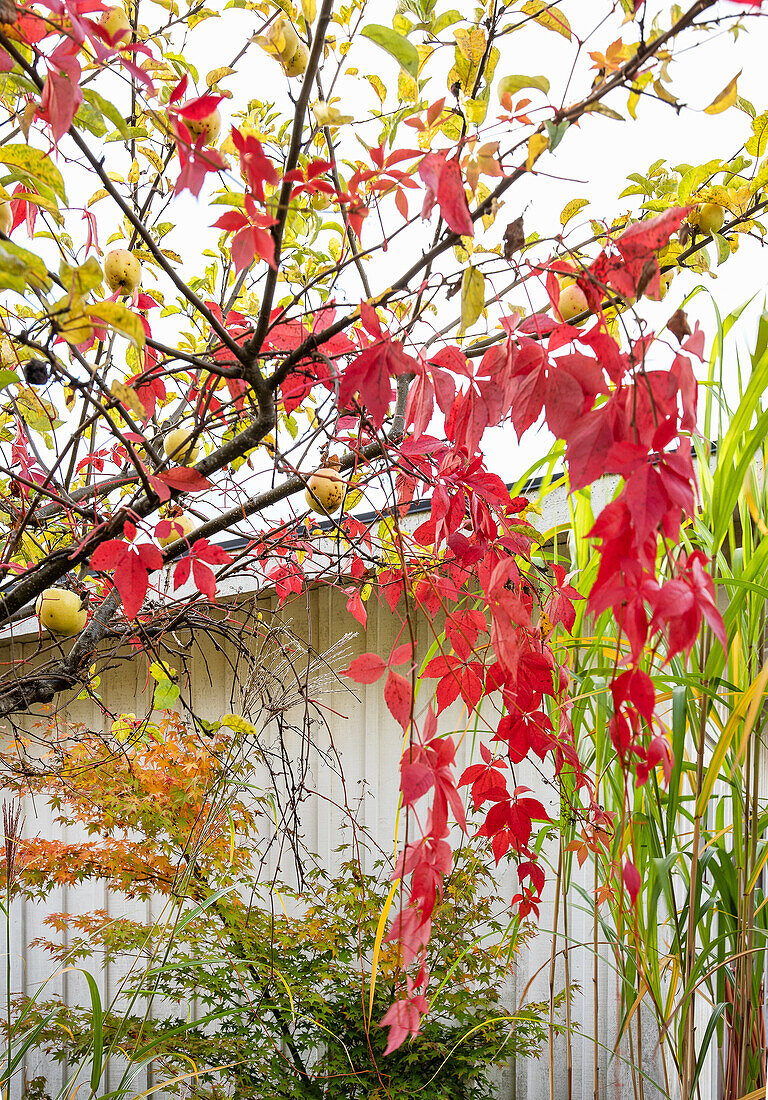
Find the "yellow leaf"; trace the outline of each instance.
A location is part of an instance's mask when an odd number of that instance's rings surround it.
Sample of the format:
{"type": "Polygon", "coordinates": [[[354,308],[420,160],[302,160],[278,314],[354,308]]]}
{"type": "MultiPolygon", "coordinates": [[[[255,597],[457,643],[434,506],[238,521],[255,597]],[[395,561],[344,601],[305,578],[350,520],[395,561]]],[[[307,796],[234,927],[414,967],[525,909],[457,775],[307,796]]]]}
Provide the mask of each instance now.
{"type": "Polygon", "coordinates": [[[482,273],[477,269],[470,266],[465,269],[462,277],[461,298],[461,327],[464,332],[479,318],[483,311],[485,298],[484,287],[485,279],[482,273]]]}
{"type": "Polygon", "coordinates": [[[141,319],[138,315],[120,303],[108,301],[99,301],[88,307],[88,315],[91,321],[99,325],[106,325],[116,330],[129,339],[140,349],[144,346],[145,335],[141,319]]]}
{"type": "Polygon", "coordinates": [[[258,732],[253,725],[241,716],[233,714],[225,714],[221,721],[222,725],[231,729],[235,732],[243,736],[255,738],[258,737],[258,732]]]}
{"type": "Polygon", "coordinates": [[[747,153],[754,157],[762,157],[768,146],[768,112],[765,112],[752,121],[752,137],[746,142],[745,147],[747,153]]]}
{"type": "Polygon", "coordinates": [[[563,13],[557,8],[552,6],[544,0],[528,0],[522,6],[521,11],[530,16],[543,27],[561,34],[570,41],[571,37],[571,30],[569,22],[563,13]]]}
{"type": "Polygon", "coordinates": [[[164,168],[163,162],[156,152],[151,147],[137,146],[137,153],[145,157],[155,169],[158,174],[162,175],[164,168]]]}
{"type": "Polygon", "coordinates": [[[230,75],[232,75],[237,71],[228,66],[223,66],[210,71],[206,77],[206,85],[209,89],[214,87],[219,81],[230,75]]]}
{"type": "Polygon", "coordinates": [[[353,116],[343,114],[335,107],[323,100],[319,100],[313,107],[312,110],[319,125],[325,127],[337,127],[349,123],[353,121],[353,116]]]}
{"type": "Polygon", "coordinates": [[[115,381],[111,383],[110,391],[113,397],[121,403],[136,417],[142,420],[146,419],[147,413],[143,404],[133,389],[120,381],[115,381]]]}
{"type": "Polygon", "coordinates": [[[301,0],[302,12],[306,23],[308,27],[313,24],[316,16],[316,0],[301,0]]]}
{"type": "Polygon", "coordinates": [[[586,206],[589,205],[589,200],[578,198],[568,202],[561,212],[560,219],[561,225],[564,226],[586,206]]]}
{"type": "Polygon", "coordinates": [[[478,64],[484,55],[486,44],[486,37],[484,31],[478,27],[468,29],[455,30],[454,35],[458,48],[463,56],[473,64],[478,64]]]}
{"type": "Polygon", "coordinates": [[[529,137],[528,146],[528,156],[526,162],[526,170],[530,171],[536,161],[548,146],[549,142],[548,135],[537,133],[529,137]]]}
{"type": "Polygon", "coordinates": [[[741,70],[736,75],[716,97],[709,106],[705,109],[705,113],[712,114],[717,114],[723,112],[735,103],[737,96],[737,84],[738,78],[741,74],[741,70]]]}
{"type": "Polygon", "coordinates": [[[31,387],[19,386],[16,401],[17,408],[25,422],[34,430],[40,432],[47,432],[52,431],[63,423],[58,417],[56,409],[52,403],[41,398],[31,387]]]}
{"type": "Polygon", "coordinates": [[[56,302],[52,308],[56,329],[70,345],[86,344],[94,338],[93,328],[85,311],[83,297],[77,294],[72,294],[64,297],[56,302]]]}
{"type": "Polygon", "coordinates": [[[510,75],[501,79],[498,84],[497,93],[500,100],[507,94],[514,96],[523,89],[533,88],[548,94],[550,89],[550,81],[546,76],[540,75],[531,76],[517,75],[510,75]]]}

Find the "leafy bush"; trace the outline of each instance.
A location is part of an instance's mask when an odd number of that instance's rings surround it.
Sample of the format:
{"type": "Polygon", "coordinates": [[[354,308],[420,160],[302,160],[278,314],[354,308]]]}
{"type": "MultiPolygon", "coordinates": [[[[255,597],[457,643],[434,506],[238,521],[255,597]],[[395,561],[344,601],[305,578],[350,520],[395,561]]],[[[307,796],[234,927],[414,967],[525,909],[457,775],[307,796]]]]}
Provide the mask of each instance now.
{"type": "MultiPolygon", "coordinates": [[[[470,848],[463,848],[447,881],[426,960],[436,994],[421,1034],[385,1058],[386,1032],[379,1026],[402,978],[397,945],[381,941],[384,930],[400,899],[390,888],[390,868],[379,862],[364,873],[359,830],[354,850],[339,848],[343,863],[333,876],[306,856],[302,861],[300,889],[263,880],[260,800],[251,787],[253,753],[243,752],[243,724],[214,730],[206,746],[171,716],[144,741],[136,741],[104,760],[103,746],[84,738],[67,774],[39,781],[63,820],[76,818],[99,839],[81,845],[36,839],[23,845],[13,889],[40,897],[58,881],[102,880],[112,889],[143,897],[153,891],[167,894],[167,908],[154,925],[104,912],[51,914],[46,921],[55,932],[68,928],[65,947],[58,938],[37,941],[58,963],[129,963],[129,977],[101,1020],[105,1060],[119,1050],[135,1065],[153,1059],[156,1079],[186,1077],[200,1095],[250,1097],[419,1097],[423,1100],[487,1100],[493,1095],[486,1070],[514,1055],[537,1054],[548,1027],[548,1006],[530,1004],[518,1011],[505,1002],[504,986],[516,953],[528,939],[496,893],[489,868],[470,848]],[[99,750],[104,765],[97,772],[86,763],[99,750]],[[200,1018],[190,1021],[193,1000],[200,1018]]],[[[94,1010],[41,999],[27,1009],[24,1027],[30,1030],[51,1012],[40,1042],[53,1058],[73,1064],[93,1060],[94,1010]]]]}

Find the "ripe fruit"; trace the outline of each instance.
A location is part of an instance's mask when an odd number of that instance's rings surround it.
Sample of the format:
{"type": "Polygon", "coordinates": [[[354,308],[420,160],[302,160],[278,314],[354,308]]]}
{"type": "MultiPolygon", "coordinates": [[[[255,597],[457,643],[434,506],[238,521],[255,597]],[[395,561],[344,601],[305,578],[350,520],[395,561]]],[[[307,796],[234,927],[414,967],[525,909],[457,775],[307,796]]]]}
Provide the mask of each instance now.
{"type": "Polygon", "coordinates": [[[341,506],[345,491],[346,485],[335,468],[321,468],[308,479],[305,497],[307,504],[312,510],[329,515],[337,511],[341,506]]]}
{"type": "Polygon", "coordinates": [[[558,310],[564,322],[568,322],[581,314],[589,311],[589,305],[584,292],[576,283],[563,288],[559,296],[558,310]]]}
{"type": "Polygon", "coordinates": [[[67,590],[53,587],[45,590],[38,598],[35,609],[40,625],[46,628],[50,633],[68,637],[79,633],[86,626],[87,612],[77,594],[67,590]]]}
{"type": "Polygon", "coordinates": [[[204,145],[212,145],[218,137],[222,127],[222,119],[219,109],[215,110],[203,118],[194,120],[180,116],[181,120],[191,135],[192,140],[196,143],[201,134],[205,134],[204,145]]]}
{"type": "Polygon", "coordinates": [[[307,46],[301,42],[294,54],[287,60],[282,60],[284,70],[287,77],[292,78],[301,76],[306,70],[309,58],[309,52],[307,46]]]}
{"type": "Polygon", "coordinates": [[[132,26],[124,9],[119,6],[113,6],[101,14],[99,24],[113,42],[120,36],[116,44],[123,45],[128,42],[132,33],[132,26]]]}
{"type": "Polygon", "coordinates": [[[271,55],[280,61],[287,76],[292,77],[300,76],[306,71],[309,55],[307,47],[300,41],[295,29],[290,21],[281,15],[270,27],[267,35],[263,37],[257,37],[256,41],[271,55]]]}
{"type": "Polygon", "coordinates": [[[267,49],[284,62],[291,58],[299,49],[300,41],[295,29],[290,21],[282,15],[274,21],[269,30],[266,40],[267,49]]]}
{"type": "Polygon", "coordinates": [[[109,289],[113,292],[119,292],[123,296],[127,296],[133,293],[140,284],[141,276],[141,265],[139,261],[132,253],[125,249],[115,249],[107,253],[104,263],[104,274],[109,289]]]}
{"type": "Polygon", "coordinates": [[[720,231],[724,222],[725,216],[724,208],[715,203],[706,203],[700,209],[698,213],[698,224],[703,233],[711,235],[720,231]]]}
{"type": "Polygon", "coordinates": [[[9,236],[12,228],[13,219],[13,215],[10,202],[4,201],[0,203],[0,230],[5,236],[9,236]]]}
{"type": "Polygon", "coordinates": [[[167,535],[163,537],[158,537],[158,541],[161,547],[165,547],[184,537],[188,536],[194,528],[194,521],[187,513],[171,518],[169,521],[173,526],[167,535]]]}
{"type": "Polygon", "coordinates": [[[194,463],[200,452],[200,441],[198,437],[193,444],[189,442],[194,432],[190,429],[176,428],[169,432],[164,441],[164,448],[166,456],[178,463],[194,463]]]}

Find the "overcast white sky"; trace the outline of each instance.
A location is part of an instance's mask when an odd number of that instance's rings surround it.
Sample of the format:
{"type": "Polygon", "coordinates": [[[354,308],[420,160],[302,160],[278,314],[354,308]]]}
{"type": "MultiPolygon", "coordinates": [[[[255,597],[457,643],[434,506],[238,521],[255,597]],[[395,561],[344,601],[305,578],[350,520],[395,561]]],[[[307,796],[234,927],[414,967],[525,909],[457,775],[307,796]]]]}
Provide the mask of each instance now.
{"type": "MultiPolygon", "coordinates": [[[[554,155],[545,154],[537,164],[538,172],[525,177],[508,193],[488,242],[499,241],[506,223],[524,212],[526,229],[547,236],[559,230],[559,212],[572,197],[588,198],[591,204],[567,227],[577,242],[589,218],[607,219],[637,207],[638,199],[618,199],[630,171],[644,172],[652,162],[664,157],[669,164],[700,163],[717,156],[727,159],[735,155],[750,133],[750,119],[734,107],[717,116],[705,115],[703,109],[740,69],[739,93],[753,102],[758,113],[767,108],[765,58],[768,45],[765,20],[750,19],[750,32],[737,37],[721,31],[682,55],[671,67],[674,92],[685,107],[678,113],[668,105],[645,98],[637,122],[619,123],[593,113],[568,132],[554,155]]],[[[500,77],[513,73],[546,74],[552,82],[550,101],[581,99],[591,85],[590,61],[585,52],[565,91],[572,69],[575,47],[560,36],[533,25],[513,36],[511,49],[506,45],[494,78],[489,119],[498,111],[495,89],[500,77]]],[[[377,139],[380,124],[366,120],[379,103],[362,74],[378,73],[390,89],[397,85],[398,64],[392,58],[362,38],[349,51],[344,68],[356,67],[360,75],[343,75],[336,84],[341,108],[354,115],[358,123],[341,131],[342,155],[360,155],[356,134],[372,145],[377,139]]],[[[200,92],[209,71],[229,64],[247,39],[261,26],[261,15],[240,9],[223,10],[221,19],[207,19],[177,44],[200,71],[200,92]]],[[[235,75],[221,82],[234,96],[221,104],[226,129],[230,111],[243,109],[250,98],[276,102],[283,110],[290,109],[289,91],[296,95],[300,83],[286,80],[278,63],[253,45],[235,75]]],[[[206,229],[224,210],[207,204],[205,190],[199,201],[186,194],[174,200],[166,216],[177,224],[162,242],[180,254],[185,275],[200,274],[202,249],[215,246],[219,231],[206,229]]],[[[768,256],[758,244],[746,241],[713,280],[705,279],[724,314],[757,292],[752,318],[761,307],[768,275],[768,256]]],[[[516,477],[550,447],[546,435],[533,431],[518,445],[510,428],[496,436],[489,450],[490,462],[508,481],[516,477]]],[[[383,290],[431,237],[433,225],[401,234],[386,256],[379,253],[368,266],[373,292],[383,290]]],[[[678,277],[663,304],[643,302],[641,309],[652,325],[661,326],[699,279],[691,274],[678,277]]],[[[585,38],[608,6],[604,0],[562,0],[574,30],[585,38]]],[[[587,49],[603,50],[622,32],[618,16],[601,26],[588,41],[587,49]]],[[[389,0],[374,0],[366,6],[364,22],[390,23],[395,7],[389,0]]],[[[107,198],[94,208],[98,215],[102,249],[117,220],[107,198]]],[[[699,316],[706,331],[712,333],[711,309],[706,295],[699,295],[689,309],[693,317],[699,316]]],[[[431,102],[448,94],[444,71],[434,77],[424,93],[431,102]]],[[[141,19],[153,27],[163,22],[164,10],[144,0],[141,19]]],[[[359,301],[362,289],[352,271],[344,286],[351,301],[359,301]]],[[[108,167],[128,171],[117,156],[117,146],[105,146],[108,167]]],[[[155,331],[167,344],[173,341],[175,322],[172,318],[155,331]]],[[[621,91],[608,102],[626,115],[626,95],[621,91]]],[[[716,13],[731,16],[739,8],[723,0],[716,13]]],[[[412,133],[401,128],[397,144],[416,144],[412,133]]],[[[438,327],[453,317],[458,299],[454,298],[450,314],[436,319],[438,327]]],[[[154,278],[147,270],[143,285],[151,292],[154,278]]],[[[482,321],[472,328],[472,337],[484,335],[482,321]]],[[[413,192],[411,210],[419,207],[422,194],[413,192]]],[[[748,321],[740,328],[747,340],[752,328],[748,321]]],[[[438,12],[451,6],[447,0],[437,5],[438,12]]],[[[378,226],[372,225],[372,238],[377,239],[378,226]]],[[[544,99],[534,92],[534,105],[544,99]]],[[[445,51],[447,72],[451,51],[445,51]]]]}
{"type": "MultiPolygon", "coordinates": [[[[706,115],[702,110],[740,69],[739,94],[752,101],[759,113],[768,106],[765,90],[766,22],[752,19],[749,34],[716,33],[680,57],[671,68],[676,96],[686,105],[678,115],[673,108],[650,99],[643,101],[637,122],[618,123],[594,114],[568,133],[554,155],[540,159],[541,173],[522,180],[509,194],[496,224],[499,238],[505,224],[524,210],[527,231],[535,228],[543,234],[557,231],[561,209],[574,195],[591,200],[580,219],[605,218],[630,209],[637,200],[617,198],[630,172],[643,171],[654,161],[664,157],[669,164],[700,163],[712,157],[733,157],[750,132],[750,118],[733,107],[719,116],[706,115]]],[[[719,272],[716,280],[705,279],[724,314],[758,291],[758,309],[768,277],[768,254],[757,245],[747,241],[719,272]]],[[[256,27],[254,14],[230,9],[221,20],[209,20],[189,36],[187,53],[204,74],[210,69],[228,63],[238,43],[256,27]]],[[[521,45],[515,72],[546,73],[552,82],[551,100],[558,101],[573,62],[574,47],[558,35],[534,26],[514,37],[521,45]]],[[[276,63],[262,54],[236,77],[222,83],[235,93],[231,104],[240,108],[246,98],[284,98],[286,84],[276,63]]],[[[389,56],[363,41],[349,52],[346,62],[363,73],[378,72],[389,88],[396,84],[398,65],[389,56]]],[[[419,243],[403,236],[387,257],[379,257],[370,267],[373,290],[384,288],[419,243]]],[[[342,77],[337,87],[343,108],[361,120],[377,101],[361,77],[342,77]]],[[[503,440],[503,463],[508,478],[540,452],[544,441],[531,436],[518,447],[509,431],[503,440]]],[[[644,303],[644,313],[656,324],[662,324],[699,280],[695,275],[682,275],[662,304],[644,303]]],[[[586,35],[607,6],[596,0],[562,4],[575,30],[586,35]]],[[[618,19],[596,31],[587,48],[603,49],[621,32],[618,19]]],[[[175,205],[182,224],[201,223],[199,204],[187,196],[175,205]]],[[[365,21],[389,23],[395,6],[383,0],[367,7],[365,21]]],[[[572,79],[568,100],[584,95],[590,82],[585,61],[572,79]]],[[[708,332],[713,328],[707,295],[700,295],[690,307],[691,316],[699,316],[708,332]]],[[[433,80],[426,93],[431,101],[446,94],[445,82],[433,80]]],[[[626,95],[619,93],[609,102],[625,115],[626,95]]],[[[718,15],[732,15],[738,8],[726,1],[718,6],[718,15]]],[[[374,140],[376,130],[369,124],[358,129],[368,142],[374,140]]],[[[510,72],[509,63],[499,65],[494,81],[510,72]]],[[[360,294],[358,286],[350,283],[350,297],[360,294]]],[[[482,323],[471,331],[482,335],[482,323]]]]}

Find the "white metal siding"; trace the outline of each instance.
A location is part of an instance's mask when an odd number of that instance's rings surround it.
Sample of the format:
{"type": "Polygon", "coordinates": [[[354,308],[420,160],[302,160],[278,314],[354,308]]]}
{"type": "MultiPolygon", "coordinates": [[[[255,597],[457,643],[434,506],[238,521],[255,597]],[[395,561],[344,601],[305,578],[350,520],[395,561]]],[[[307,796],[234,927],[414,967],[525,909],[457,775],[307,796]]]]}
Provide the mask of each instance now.
{"type": "MultiPolygon", "coordinates": [[[[381,684],[357,687],[355,693],[339,690],[329,701],[344,717],[328,713],[329,737],[322,735],[343,762],[344,783],[311,753],[307,783],[328,797],[307,799],[302,808],[302,833],[307,846],[335,869],[343,814],[335,807],[347,801],[353,807],[362,796],[359,820],[388,853],[392,850],[398,798],[398,764],[404,735],[385,707],[381,684]]],[[[371,605],[367,631],[362,631],[345,609],[345,595],[320,586],[311,591],[308,623],[306,596],[296,600],[285,616],[297,633],[306,637],[322,652],[350,630],[358,631],[350,646],[351,654],[372,650],[384,655],[391,650],[398,626],[396,617],[371,605]]],[[[23,951],[24,945],[46,931],[42,921],[49,910],[87,911],[97,907],[124,914],[127,902],[98,885],[54,891],[48,904],[15,905],[13,987],[31,993],[53,970],[50,960],[41,950],[23,951]]],[[[585,1034],[572,1036],[574,1098],[593,1097],[593,1030],[592,919],[575,896],[569,903],[570,978],[579,986],[572,1003],[572,1020],[585,1034]]],[[[626,1041],[617,1057],[612,1057],[618,1014],[618,981],[609,960],[600,961],[599,1026],[600,1096],[617,1100],[632,1095],[631,1078],[620,1057],[629,1055],[626,1041]]],[[[539,935],[521,956],[509,991],[514,1006],[527,988],[528,1000],[547,1000],[553,905],[550,892],[542,909],[539,935]]],[[[196,657],[191,692],[196,713],[213,720],[232,709],[230,669],[222,655],[206,644],[204,657],[196,657]]],[[[546,1049],[540,1062],[523,1061],[498,1076],[499,1100],[543,1100],[548,1094],[546,1049]]],[[[101,684],[104,701],[111,710],[142,712],[143,674],[139,662],[129,662],[105,676],[101,684]]],[[[53,836],[50,812],[40,800],[27,799],[25,835],[53,836]]],[[[544,784],[531,765],[517,769],[517,781],[533,788],[554,816],[558,811],[553,787],[544,784]]],[[[70,999],[86,999],[83,977],[71,973],[54,979],[50,987],[70,999]]],[[[556,1100],[565,1100],[568,1094],[564,1041],[556,1040],[556,1100]]],[[[28,1075],[46,1072],[55,1091],[63,1084],[63,1071],[49,1065],[39,1055],[29,1061],[28,1075]]],[[[104,1004],[108,1004],[117,992],[120,976],[112,965],[99,978],[104,1004]]],[[[442,719],[444,729],[464,730],[467,713],[456,704],[442,719]]],[[[77,702],[68,711],[71,720],[101,721],[95,709],[77,702]]],[[[506,897],[517,889],[516,872],[503,862],[499,882],[506,897]]],[[[159,905],[131,903],[131,913],[150,920],[159,913],[159,905]]],[[[425,620],[418,623],[419,648],[424,653],[432,635],[425,620]]],[[[458,751],[458,769],[469,763],[471,730],[458,751]]],[[[555,985],[562,988],[564,977],[562,954],[558,956],[555,985]]],[[[563,945],[562,909],[557,949],[563,945]]],[[[61,839],[75,839],[72,827],[67,829],[61,839]]],[[[114,1071],[105,1083],[108,1088],[117,1083],[114,1071]]],[[[651,1098],[657,1091],[648,1083],[645,1094],[651,1098]]],[[[297,741],[293,748],[297,759],[303,750],[297,741]]],[[[649,1063],[645,1068],[652,1074],[659,1070],[649,1063]]],[[[152,1083],[143,1080],[136,1092],[152,1083]]]]}

